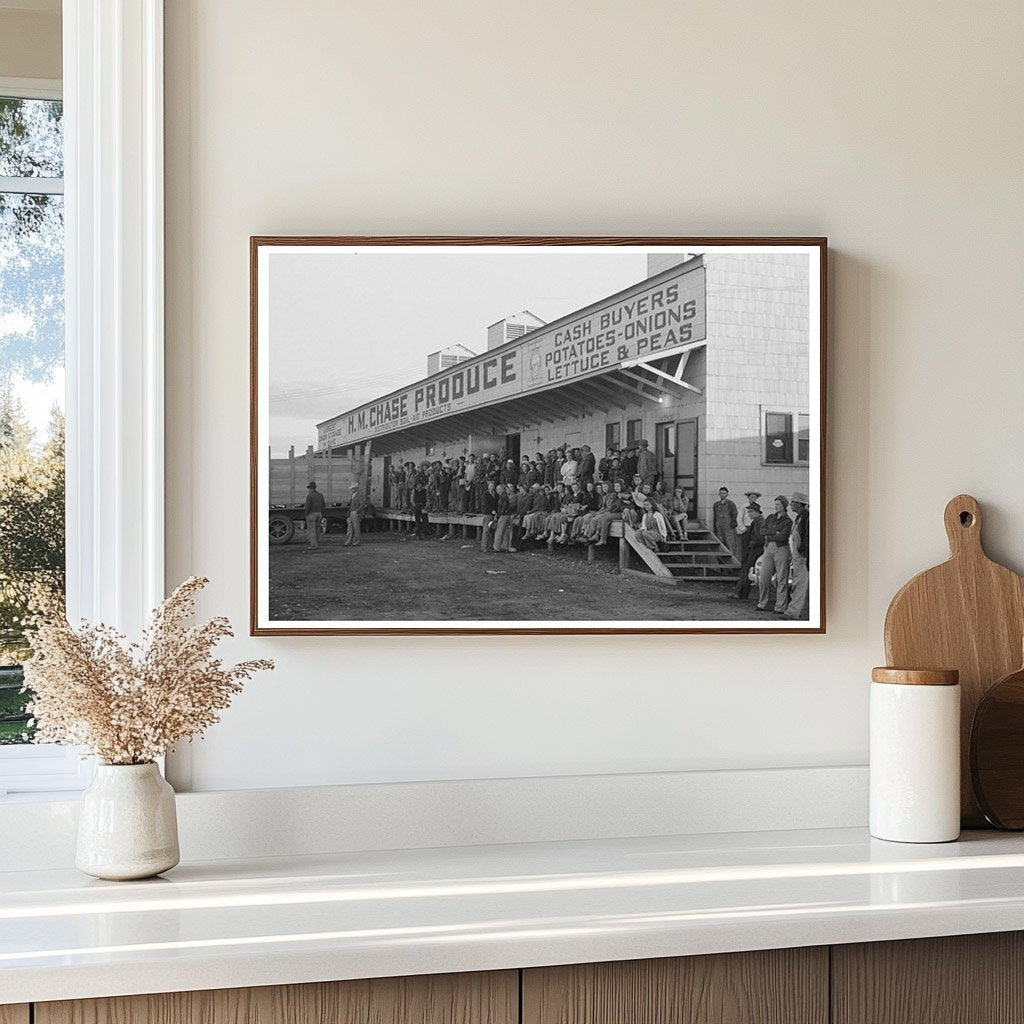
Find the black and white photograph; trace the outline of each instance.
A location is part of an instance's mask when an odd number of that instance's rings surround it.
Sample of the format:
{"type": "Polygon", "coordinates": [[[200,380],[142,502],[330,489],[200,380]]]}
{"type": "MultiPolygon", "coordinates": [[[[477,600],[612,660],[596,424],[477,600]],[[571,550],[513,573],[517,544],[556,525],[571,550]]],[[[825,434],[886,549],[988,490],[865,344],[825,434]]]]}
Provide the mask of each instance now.
{"type": "Polygon", "coordinates": [[[823,632],[824,243],[824,239],[356,239],[252,238],[252,628],[253,634],[407,632],[823,632]]]}

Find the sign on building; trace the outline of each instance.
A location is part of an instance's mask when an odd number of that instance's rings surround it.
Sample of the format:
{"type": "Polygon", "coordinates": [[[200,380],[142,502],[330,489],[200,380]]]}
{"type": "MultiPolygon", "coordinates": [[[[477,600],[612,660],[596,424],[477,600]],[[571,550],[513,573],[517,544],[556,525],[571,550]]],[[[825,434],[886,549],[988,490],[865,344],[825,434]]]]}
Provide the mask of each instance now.
{"type": "Polygon", "coordinates": [[[670,351],[706,338],[706,303],[705,270],[700,260],[690,261],[527,334],[522,340],[494,349],[417,383],[317,425],[320,449],[354,444],[425,421],[499,403],[515,397],[538,393],[611,371],[626,361],[670,351]]]}

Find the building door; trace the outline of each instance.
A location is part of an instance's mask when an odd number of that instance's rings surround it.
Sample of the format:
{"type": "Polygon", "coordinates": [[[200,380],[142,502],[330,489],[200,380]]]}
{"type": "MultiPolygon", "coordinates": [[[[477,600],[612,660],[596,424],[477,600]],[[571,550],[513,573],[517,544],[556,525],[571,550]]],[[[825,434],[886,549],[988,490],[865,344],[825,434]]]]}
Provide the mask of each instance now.
{"type": "Polygon", "coordinates": [[[684,487],[689,498],[688,518],[697,519],[698,449],[698,420],[692,419],[676,423],[675,486],[684,487]]]}
{"type": "Polygon", "coordinates": [[[517,433],[506,435],[504,445],[506,453],[506,459],[512,459],[518,467],[521,456],[521,435],[517,433]]]}
{"type": "Polygon", "coordinates": [[[675,453],[675,422],[658,423],[655,428],[655,450],[658,472],[670,494],[675,485],[676,464],[675,453]]]}
{"type": "Polygon", "coordinates": [[[392,461],[390,455],[386,455],[383,460],[383,479],[382,483],[383,503],[383,507],[388,509],[392,507],[392,495],[391,472],[392,461]]]}

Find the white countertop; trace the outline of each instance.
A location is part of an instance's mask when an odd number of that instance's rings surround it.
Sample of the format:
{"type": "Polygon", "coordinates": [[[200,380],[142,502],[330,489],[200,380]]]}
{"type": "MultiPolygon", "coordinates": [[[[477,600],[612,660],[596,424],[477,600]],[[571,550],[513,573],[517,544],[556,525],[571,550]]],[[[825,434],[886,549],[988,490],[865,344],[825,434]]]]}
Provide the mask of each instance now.
{"type": "Polygon", "coordinates": [[[966,833],[958,843],[924,846],[882,843],[858,829],[818,830],[519,844],[182,864],[158,880],[107,884],[68,870],[0,872],[0,1004],[67,998],[519,967],[1024,929],[1024,836],[992,832],[966,833]]]}

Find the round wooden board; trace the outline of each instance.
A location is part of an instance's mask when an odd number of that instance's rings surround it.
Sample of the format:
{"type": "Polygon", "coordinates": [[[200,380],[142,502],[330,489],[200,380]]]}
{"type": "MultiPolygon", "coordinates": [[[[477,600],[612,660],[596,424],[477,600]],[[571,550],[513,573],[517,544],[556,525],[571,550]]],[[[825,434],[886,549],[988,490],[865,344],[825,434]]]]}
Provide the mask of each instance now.
{"type": "Polygon", "coordinates": [[[991,687],[979,703],[972,726],[970,741],[970,777],[975,797],[987,820],[996,827],[1014,830],[1024,829],[1024,667],[1006,676],[991,687]]]}

